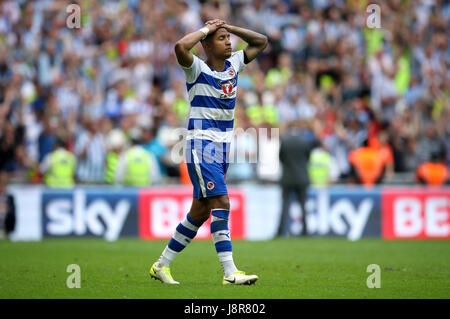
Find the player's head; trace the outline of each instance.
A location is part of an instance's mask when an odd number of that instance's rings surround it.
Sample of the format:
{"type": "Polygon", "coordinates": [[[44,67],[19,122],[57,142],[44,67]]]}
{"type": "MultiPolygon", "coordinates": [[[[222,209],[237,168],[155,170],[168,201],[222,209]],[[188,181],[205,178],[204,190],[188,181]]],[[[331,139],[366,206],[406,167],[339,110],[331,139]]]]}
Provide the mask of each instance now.
{"type": "Polygon", "coordinates": [[[230,37],[230,33],[224,28],[219,28],[214,32],[210,34],[203,40],[201,42],[207,56],[208,57],[212,56],[213,57],[225,60],[231,56],[232,52],[230,37]]]}

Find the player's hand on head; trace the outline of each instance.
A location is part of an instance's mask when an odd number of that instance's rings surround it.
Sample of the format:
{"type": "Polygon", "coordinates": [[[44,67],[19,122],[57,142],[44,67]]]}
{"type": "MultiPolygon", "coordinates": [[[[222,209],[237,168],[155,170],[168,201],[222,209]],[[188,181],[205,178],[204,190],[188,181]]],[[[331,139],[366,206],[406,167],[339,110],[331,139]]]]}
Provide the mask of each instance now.
{"type": "Polygon", "coordinates": [[[223,20],[219,19],[212,19],[214,20],[209,20],[205,22],[205,26],[206,25],[218,24],[219,25],[227,23],[223,20]]]}
{"type": "Polygon", "coordinates": [[[217,25],[221,28],[225,28],[228,32],[230,27],[229,23],[228,25],[226,21],[218,19],[215,20],[218,20],[216,21],[216,25],[217,25]]]}
{"type": "Polygon", "coordinates": [[[209,30],[210,33],[212,33],[216,31],[219,27],[218,25],[214,24],[208,24],[206,25],[205,25],[209,30]]]}
{"type": "Polygon", "coordinates": [[[210,20],[206,22],[205,21],[205,26],[209,28],[210,32],[215,32],[218,28],[222,27],[226,24],[225,21],[218,19],[213,19],[215,20],[210,20]]]}
{"type": "Polygon", "coordinates": [[[231,31],[229,30],[230,26],[230,25],[225,22],[223,23],[225,24],[221,25],[221,27],[226,29],[227,31],[231,31]]]}

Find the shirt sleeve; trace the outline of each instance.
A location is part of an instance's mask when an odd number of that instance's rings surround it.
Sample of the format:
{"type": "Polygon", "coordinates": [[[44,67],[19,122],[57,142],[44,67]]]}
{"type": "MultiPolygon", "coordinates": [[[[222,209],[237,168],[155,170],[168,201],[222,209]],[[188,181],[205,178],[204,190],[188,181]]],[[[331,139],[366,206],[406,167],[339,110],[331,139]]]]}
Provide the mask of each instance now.
{"type": "Polygon", "coordinates": [[[182,70],[183,69],[186,79],[187,82],[190,83],[194,82],[197,78],[201,72],[201,61],[197,56],[193,54],[193,61],[192,66],[188,67],[181,66],[182,70]]]}
{"type": "Polygon", "coordinates": [[[245,67],[246,65],[244,62],[244,51],[242,50],[241,50],[234,52],[232,55],[229,59],[231,63],[237,72],[241,72],[245,67]]]}

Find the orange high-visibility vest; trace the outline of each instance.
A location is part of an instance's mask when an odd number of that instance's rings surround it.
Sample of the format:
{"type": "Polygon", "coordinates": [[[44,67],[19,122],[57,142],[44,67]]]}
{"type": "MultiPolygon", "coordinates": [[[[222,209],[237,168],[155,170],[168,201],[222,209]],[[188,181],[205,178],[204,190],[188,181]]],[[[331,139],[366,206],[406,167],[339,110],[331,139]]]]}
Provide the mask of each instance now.
{"type": "Polygon", "coordinates": [[[437,163],[427,162],[419,165],[416,172],[419,179],[424,181],[427,185],[440,185],[444,184],[447,180],[449,173],[446,165],[441,163],[437,163]]]}
{"type": "Polygon", "coordinates": [[[191,185],[191,181],[189,175],[187,165],[185,161],[181,162],[179,166],[180,176],[180,184],[185,185],[191,185]]]}
{"type": "Polygon", "coordinates": [[[376,183],[376,182],[383,172],[384,167],[386,162],[386,157],[382,156],[378,150],[374,148],[370,147],[361,147],[349,153],[349,161],[354,167],[357,173],[361,180],[362,184],[367,185],[372,185],[376,183]]]}

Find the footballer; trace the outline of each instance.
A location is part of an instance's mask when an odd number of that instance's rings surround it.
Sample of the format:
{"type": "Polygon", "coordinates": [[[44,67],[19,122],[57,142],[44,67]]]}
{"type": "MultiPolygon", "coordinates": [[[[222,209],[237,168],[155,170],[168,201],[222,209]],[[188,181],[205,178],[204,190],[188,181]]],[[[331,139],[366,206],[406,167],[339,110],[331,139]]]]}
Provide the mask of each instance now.
{"type": "Polygon", "coordinates": [[[175,51],[177,60],[184,72],[190,105],[186,141],[186,159],[189,175],[194,187],[192,205],[184,220],[176,228],[173,236],[159,258],[150,269],[150,276],[167,284],[179,284],[171,275],[170,264],[174,259],[194,238],[199,228],[212,214],[210,229],[215,248],[224,273],[222,284],[227,285],[254,284],[258,279],[258,275],[248,275],[238,269],[233,261],[231,240],[228,222],[230,210],[230,205],[225,178],[228,167],[228,155],[233,134],[234,114],[238,75],[242,70],[266,48],[268,41],[267,37],[254,31],[231,25],[220,19],[206,21],[204,28],[186,35],[175,44],[175,51]],[[244,50],[232,52],[230,33],[238,36],[248,44],[244,50]],[[200,40],[207,57],[206,62],[189,52],[200,40]]]}

